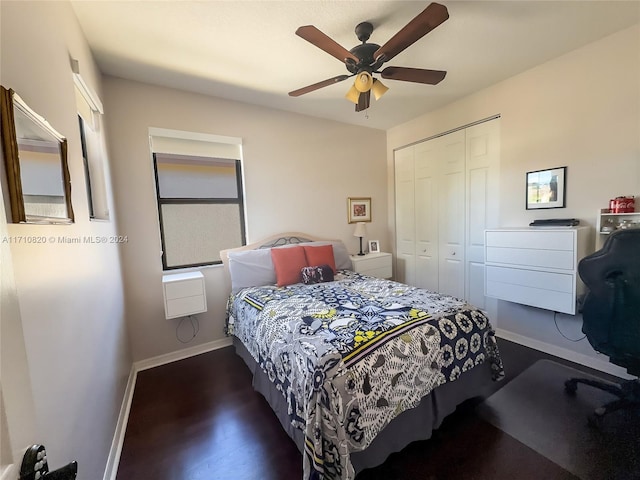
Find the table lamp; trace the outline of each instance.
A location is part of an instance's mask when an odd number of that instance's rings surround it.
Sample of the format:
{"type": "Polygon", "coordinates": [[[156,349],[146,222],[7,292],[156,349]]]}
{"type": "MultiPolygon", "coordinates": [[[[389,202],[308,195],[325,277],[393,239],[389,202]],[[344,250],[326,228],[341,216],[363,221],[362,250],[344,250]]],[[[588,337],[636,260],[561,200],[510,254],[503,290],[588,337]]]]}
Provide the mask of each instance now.
{"type": "Polygon", "coordinates": [[[359,237],[360,241],[360,252],[357,254],[361,256],[364,255],[364,254],[362,246],[362,239],[366,234],[366,224],[363,222],[358,222],[355,229],[354,234],[355,237],[359,237]]]}

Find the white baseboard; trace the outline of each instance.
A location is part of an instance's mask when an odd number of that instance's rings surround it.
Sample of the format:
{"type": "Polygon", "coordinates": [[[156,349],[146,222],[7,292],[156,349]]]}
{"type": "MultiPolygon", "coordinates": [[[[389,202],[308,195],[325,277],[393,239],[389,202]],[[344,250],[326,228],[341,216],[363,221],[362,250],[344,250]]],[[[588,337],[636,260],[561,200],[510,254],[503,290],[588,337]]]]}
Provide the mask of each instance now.
{"type": "Polygon", "coordinates": [[[20,471],[16,463],[10,464],[0,466],[0,480],[13,480],[19,477],[20,471]]]}
{"type": "Polygon", "coordinates": [[[512,332],[498,328],[496,328],[496,335],[499,337],[527,347],[547,353],[573,362],[582,365],[622,378],[629,379],[636,378],[627,374],[624,369],[609,362],[607,357],[603,355],[603,360],[583,354],[561,347],[544,342],[512,332]]]}
{"type": "Polygon", "coordinates": [[[231,336],[226,338],[212,341],[204,344],[198,345],[177,351],[143,360],[135,362],[133,364],[136,371],[140,371],[144,370],[191,357],[197,355],[221,348],[233,345],[231,336]]]}
{"type": "Polygon", "coordinates": [[[133,363],[127,384],[115,432],[105,470],[103,480],[115,480],[117,473],[132,401],[138,372],[173,362],[232,345],[232,338],[228,337],[174,352],[154,357],[133,363]]]}
{"type": "Polygon", "coordinates": [[[104,474],[103,480],[115,480],[117,472],[127,424],[137,377],[137,373],[133,365],[132,365],[126,387],[125,392],[118,419],[104,474]]]}

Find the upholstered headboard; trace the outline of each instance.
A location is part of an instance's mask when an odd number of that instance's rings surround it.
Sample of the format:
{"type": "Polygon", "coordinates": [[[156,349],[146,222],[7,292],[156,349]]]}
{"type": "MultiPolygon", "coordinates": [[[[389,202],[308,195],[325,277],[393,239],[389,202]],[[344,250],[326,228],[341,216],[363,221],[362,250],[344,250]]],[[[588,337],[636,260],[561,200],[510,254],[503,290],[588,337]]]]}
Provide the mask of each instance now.
{"type": "Polygon", "coordinates": [[[260,284],[268,284],[270,264],[270,252],[264,255],[250,254],[251,258],[246,261],[241,261],[242,265],[238,263],[240,256],[246,259],[247,255],[235,255],[245,252],[275,248],[298,244],[304,244],[310,242],[318,242],[322,244],[332,244],[334,248],[334,253],[337,267],[341,269],[351,269],[351,261],[346,248],[340,240],[325,239],[301,232],[287,232],[274,235],[244,246],[231,249],[221,250],[220,256],[224,266],[225,273],[231,281],[233,290],[238,283],[248,285],[246,281],[237,282],[239,269],[243,271],[242,277],[252,276],[254,264],[256,273],[260,278],[260,284]],[[230,254],[234,256],[234,268],[230,269],[230,254]]]}

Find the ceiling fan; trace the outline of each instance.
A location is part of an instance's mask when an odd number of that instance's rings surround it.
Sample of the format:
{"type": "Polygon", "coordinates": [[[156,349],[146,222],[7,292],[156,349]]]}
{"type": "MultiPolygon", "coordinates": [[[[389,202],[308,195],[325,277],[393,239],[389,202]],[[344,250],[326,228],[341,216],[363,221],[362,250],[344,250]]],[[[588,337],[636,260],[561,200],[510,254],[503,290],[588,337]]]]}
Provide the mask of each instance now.
{"type": "Polygon", "coordinates": [[[348,51],[313,25],[300,26],[294,33],[343,62],[350,74],[339,75],[305,87],[289,92],[290,96],[296,97],[345,80],[356,75],[353,85],[345,97],[356,104],[355,109],[357,113],[369,108],[371,91],[377,100],[389,89],[373,76],[374,72],[380,74],[381,78],[435,85],[445,78],[447,71],[389,66],[380,71],[382,65],[403,51],[449,18],[447,7],[437,3],[431,3],[428,7],[406,25],[382,46],[367,42],[374,28],[370,22],[362,22],[355,27],[355,34],[362,43],[348,51]]]}

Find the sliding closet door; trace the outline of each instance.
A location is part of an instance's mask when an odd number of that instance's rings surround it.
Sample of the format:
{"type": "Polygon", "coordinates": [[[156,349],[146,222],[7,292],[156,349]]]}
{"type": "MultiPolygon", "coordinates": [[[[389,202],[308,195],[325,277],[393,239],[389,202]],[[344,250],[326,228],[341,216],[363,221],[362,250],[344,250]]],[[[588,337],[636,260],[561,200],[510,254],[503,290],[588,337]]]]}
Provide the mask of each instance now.
{"type": "Polygon", "coordinates": [[[439,292],[464,299],[465,293],[465,156],[465,131],[461,130],[432,140],[437,145],[439,174],[438,179],[438,216],[439,246],[438,250],[439,258],[439,292]]]}
{"type": "Polygon", "coordinates": [[[500,122],[494,119],[395,151],[396,223],[396,280],[461,298],[491,313],[490,301],[484,297],[484,230],[498,225],[499,189],[500,122]]]}
{"type": "Polygon", "coordinates": [[[438,220],[439,216],[438,195],[438,155],[437,142],[428,141],[415,145],[415,200],[416,266],[415,285],[419,287],[434,291],[439,290],[438,265],[438,220]]]}
{"type": "Polygon", "coordinates": [[[485,271],[484,262],[484,229],[498,227],[499,197],[500,124],[500,120],[496,119],[491,121],[479,124],[466,129],[467,228],[466,247],[466,299],[472,304],[484,310],[491,310],[489,303],[496,303],[484,296],[485,271]]]}
{"type": "Polygon", "coordinates": [[[415,211],[414,188],[415,184],[414,173],[414,146],[395,151],[395,183],[396,205],[396,273],[395,278],[400,282],[415,285],[416,278],[415,241],[415,211]]]}

